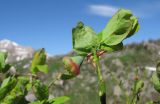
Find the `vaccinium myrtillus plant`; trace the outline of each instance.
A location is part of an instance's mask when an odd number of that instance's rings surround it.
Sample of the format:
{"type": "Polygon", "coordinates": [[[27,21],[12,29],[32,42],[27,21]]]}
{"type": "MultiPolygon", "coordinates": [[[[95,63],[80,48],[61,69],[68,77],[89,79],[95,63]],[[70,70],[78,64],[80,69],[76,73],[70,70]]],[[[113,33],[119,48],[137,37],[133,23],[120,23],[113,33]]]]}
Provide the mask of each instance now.
{"type": "Polygon", "coordinates": [[[123,40],[124,40],[130,37],[136,33],[139,29],[139,27],[140,27],[137,19],[131,12],[131,11],[123,9],[120,9],[110,20],[106,26],[101,32],[97,33],[90,27],[89,26],[85,26],[82,22],[78,22],[77,26],[76,27],[72,29],[72,37],[73,49],[77,54],[76,56],[70,57],[64,57],[63,61],[67,72],[61,75],[61,79],[68,79],[72,78],[76,76],[80,73],[80,68],[84,60],[86,59],[90,61],[92,61],[93,66],[95,67],[98,79],[99,92],[99,96],[101,104],[106,104],[106,93],[107,93],[106,89],[106,85],[105,80],[104,80],[102,75],[101,68],[100,60],[99,56],[103,54],[104,53],[117,51],[122,49],[123,47],[123,40]]]}

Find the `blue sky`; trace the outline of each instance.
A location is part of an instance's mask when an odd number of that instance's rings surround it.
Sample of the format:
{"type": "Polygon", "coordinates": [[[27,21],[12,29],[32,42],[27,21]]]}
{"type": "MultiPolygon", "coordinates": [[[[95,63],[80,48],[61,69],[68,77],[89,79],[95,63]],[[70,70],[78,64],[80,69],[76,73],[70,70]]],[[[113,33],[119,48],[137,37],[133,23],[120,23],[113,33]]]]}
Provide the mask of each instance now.
{"type": "Polygon", "coordinates": [[[136,42],[140,42],[144,40],[152,39],[156,39],[160,38],[160,0],[0,0],[0,39],[8,39],[16,42],[21,45],[30,46],[36,49],[44,47],[48,53],[53,54],[64,54],[70,52],[72,49],[72,36],[71,31],[78,21],[83,21],[87,25],[91,26],[96,32],[100,32],[105,26],[107,22],[111,17],[119,8],[123,8],[132,10],[134,14],[138,17],[141,27],[140,31],[135,35],[125,41],[125,44],[136,42]]]}

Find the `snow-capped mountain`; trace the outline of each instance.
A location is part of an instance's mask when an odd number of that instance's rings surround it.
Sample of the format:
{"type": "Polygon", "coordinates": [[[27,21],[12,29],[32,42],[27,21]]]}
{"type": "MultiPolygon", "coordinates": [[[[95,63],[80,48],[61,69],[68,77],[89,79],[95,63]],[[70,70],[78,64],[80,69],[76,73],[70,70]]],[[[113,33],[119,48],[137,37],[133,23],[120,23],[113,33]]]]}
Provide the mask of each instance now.
{"type": "Polygon", "coordinates": [[[32,58],[34,53],[34,49],[31,47],[22,46],[12,41],[5,39],[4,40],[0,40],[0,51],[3,52],[8,52],[8,62],[13,62],[20,61],[26,59],[32,58]]]}

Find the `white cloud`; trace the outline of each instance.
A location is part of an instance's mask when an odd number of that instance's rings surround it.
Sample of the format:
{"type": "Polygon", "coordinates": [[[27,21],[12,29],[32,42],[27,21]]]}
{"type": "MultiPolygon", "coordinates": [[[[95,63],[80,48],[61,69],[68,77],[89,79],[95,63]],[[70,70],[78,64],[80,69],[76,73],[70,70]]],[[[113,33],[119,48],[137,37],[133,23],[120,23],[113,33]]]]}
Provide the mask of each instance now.
{"type": "Polygon", "coordinates": [[[113,16],[114,13],[118,11],[118,8],[110,5],[90,5],[89,8],[89,12],[96,15],[102,16],[109,17],[113,16]]]}
{"type": "MultiPolygon", "coordinates": [[[[158,14],[159,16],[160,10],[160,1],[152,1],[154,2],[149,3],[151,2],[142,2],[135,5],[137,6],[133,5],[129,5],[123,6],[123,8],[131,10],[135,16],[138,16],[136,17],[143,19],[141,18],[146,19],[156,17],[158,14]]],[[[92,5],[88,5],[88,10],[90,14],[98,15],[99,16],[110,17],[114,15],[116,11],[117,13],[118,9],[119,9],[121,8],[118,8],[122,6],[120,4],[119,7],[117,6],[110,5],[104,4],[90,4],[92,5]]]]}

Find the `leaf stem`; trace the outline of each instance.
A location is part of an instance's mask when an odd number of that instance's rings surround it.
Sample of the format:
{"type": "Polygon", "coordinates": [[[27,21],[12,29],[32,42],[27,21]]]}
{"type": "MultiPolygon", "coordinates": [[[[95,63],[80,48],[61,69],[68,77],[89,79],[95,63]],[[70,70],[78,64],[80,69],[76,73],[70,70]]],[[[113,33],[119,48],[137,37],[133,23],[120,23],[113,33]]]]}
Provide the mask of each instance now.
{"type": "Polygon", "coordinates": [[[60,77],[61,73],[58,73],[55,79],[54,79],[49,83],[48,88],[49,88],[53,85],[55,85],[55,82],[60,79],[60,77]]]}
{"type": "Polygon", "coordinates": [[[96,65],[96,70],[98,78],[99,94],[101,104],[106,104],[106,86],[102,76],[101,67],[99,59],[99,56],[97,55],[97,51],[95,48],[93,51],[94,61],[96,65]]]}

